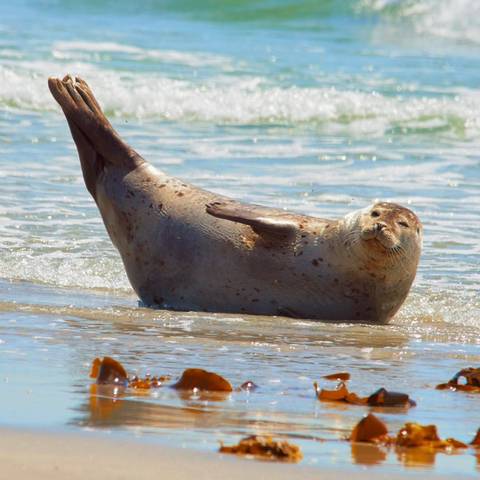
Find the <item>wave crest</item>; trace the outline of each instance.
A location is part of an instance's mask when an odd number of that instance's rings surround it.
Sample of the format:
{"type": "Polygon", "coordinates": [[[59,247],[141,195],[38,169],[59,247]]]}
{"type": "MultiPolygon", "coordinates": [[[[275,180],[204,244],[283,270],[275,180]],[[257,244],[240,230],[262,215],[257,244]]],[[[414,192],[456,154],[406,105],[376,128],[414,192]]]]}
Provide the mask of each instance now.
{"type": "Polygon", "coordinates": [[[248,125],[271,124],[291,126],[305,125],[337,133],[345,130],[350,134],[372,135],[399,134],[440,134],[463,138],[477,137],[480,133],[480,90],[458,89],[455,95],[449,94],[432,97],[422,97],[410,95],[392,95],[324,87],[277,87],[264,77],[226,77],[222,75],[197,83],[169,78],[155,74],[118,73],[113,70],[101,69],[91,64],[78,62],[63,65],[53,62],[16,62],[15,65],[0,65],[0,107],[42,111],[55,111],[57,107],[50,95],[46,83],[47,77],[52,74],[62,75],[66,72],[80,72],[90,83],[108,114],[120,117],[149,118],[183,122],[201,122],[248,125]]]}
{"type": "Polygon", "coordinates": [[[359,11],[363,11],[379,13],[388,19],[410,24],[418,34],[435,36],[450,40],[480,44],[480,3],[469,0],[364,0],[359,3],[359,11]]]}

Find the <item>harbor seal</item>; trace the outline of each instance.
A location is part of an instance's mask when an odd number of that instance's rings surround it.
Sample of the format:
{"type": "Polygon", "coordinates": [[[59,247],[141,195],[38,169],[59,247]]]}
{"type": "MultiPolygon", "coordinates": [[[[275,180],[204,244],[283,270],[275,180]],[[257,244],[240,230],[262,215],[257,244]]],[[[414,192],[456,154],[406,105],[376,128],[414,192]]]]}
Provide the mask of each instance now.
{"type": "Polygon", "coordinates": [[[385,323],[391,319],[406,298],[415,276],[421,250],[422,224],[412,211],[397,204],[381,202],[349,214],[338,220],[328,220],[240,202],[196,187],[158,171],[122,140],[107,119],[86,82],[79,78],[68,76],[63,79],[49,78],[49,88],[64,112],[78,151],[86,187],[96,202],[111,240],[120,253],[131,285],[145,305],[180,310],[291,316],[297,318],[385,323]]]}

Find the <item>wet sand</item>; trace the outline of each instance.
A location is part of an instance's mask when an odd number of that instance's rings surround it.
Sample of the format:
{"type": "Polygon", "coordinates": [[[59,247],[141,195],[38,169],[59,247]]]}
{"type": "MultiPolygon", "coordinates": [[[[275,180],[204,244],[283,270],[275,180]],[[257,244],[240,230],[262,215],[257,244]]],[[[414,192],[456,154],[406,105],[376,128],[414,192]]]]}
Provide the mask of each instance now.
{"type": "MultiPolygon", "coordinates": [[[[1,477],[19,480],[28,479],[41,480],[101,478],[105,480],[114,479],[131,479],[170,478],[178,480],[189,479],[201,480],[230,479],[267,479],[289,480],[293,478],[332,480],[348,477],[357,480],[369,479],[378,480],[384,479],[425,478],[425,472],[381,473],[366,469],[361,472],[353,472],[347,469],[316,469],[298,464],[287,464],[243,459],[215,453],[201,453],[191,450],[114,439],[108,439],[93,432],[73,434],[48,433],[23,430],[0,429],[0,451],[1,477]]],[[[429,478],[435,479],[452,478],[428,471],[429,478]]]]}

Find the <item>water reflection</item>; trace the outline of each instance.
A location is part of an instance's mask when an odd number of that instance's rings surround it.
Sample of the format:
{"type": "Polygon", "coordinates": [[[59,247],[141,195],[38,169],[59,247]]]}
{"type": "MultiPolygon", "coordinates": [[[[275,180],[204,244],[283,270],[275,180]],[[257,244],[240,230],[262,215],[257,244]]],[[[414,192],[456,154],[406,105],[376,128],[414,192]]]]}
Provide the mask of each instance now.
{"type": "Polygon", "coordinates": [[[453,453],[443,451],[429,447],[417,447],[411,448],[393,447],[389,447],[382,445],[354,443],[351,446],[351,451],[352,461],[357,464],[370,466],[385,463],[391,463],[396,461],[408,468],[413,468],[432,469],[435,465],[437,455],[455,455],[459,456],[471,453],[464,450],[459,450],[453,453]]]}
{"type": "Polygon", "coordinates": [[[297,422],[291,416],[278,412],[250,411],[233,407],[227,403],[235,395],[246,395],[239,392],[195,392],[184,390],[176,390],[162,386],[162,394],[168,398],[181,400],[176,404],[172,401],[168,404],[153,401],[149,393],[139,391],[136,399],[126,392],[125,388],[106,385],[93,384],[90,388],[88,400],[77,409],[81,416],[73,422],[84,426],[101,428],[110,427],[141,427],[149,429],[180,431],[193,431],[197,430],[214,432],[219,429],[229,434],[259,433],[310,439],[316,439],[312,426],[301,421],[297,422]],[[222,406],[219,402],[225,402],[222,406]]]}
{"type": "MultiPolygon", "coordinates": [[[[385,462],[397,462],[408,468],[423,468],[432,469],[435,465],[436,460],[438,455],[444,455],[462,457],[466,454],[470,454],[473,452],[460,449],[452,452],[447,452],[430,447],[416,447],[412,448],[398,447],[389,447],[382,445],[354,443],[351,445],[352,461],[360,465],[379,465],[385,462]]],[[[480,456],[476,453],[477,463],[480,456]]]]}
{"type": "MultiPolygon", "coordinates": [[[[433,448],[427,447],[417,447],[415,448],[397,448],[396,453],[398,461],[405,465],[407,467],[416,467],[420,466],[427,467],[433,467],[435,463],[437,455],[446,453],[433,448]]],[[[466,453],[460,450],[457,454],[466,453]]]]}
{"type": "Polygon", "coordinates": [[[377,465],[383,463],[387,458],[388,453],[385,447],[372,444],[360,443],[352,443],[351,447],[351,451],[352,461],[357,464],[366,465],[370,466],[373,465],[377,465]]]}
{"type": "MultiPolygon", "coordinates": [[[[223,436],[261,434],[267,434],[296,441],[300,440],[313,442],[316,451],[332,449],[328,445],[349,444],[345,435],[339,435],[340,430],[335,430],[335,438],[330,437],[328,428],[317,428],[305,419],[293,418],[280,412],[248,411],[232,407],[229,402],[238,392],[193,393],[189,391],[179,391],[162,387],[167,396],[177,397],[181,402],[177,405],[157,403],[148,392],[136,392],[138,398],[133,398],[124,387],[92,384],[90,388],[88,399],[78,410],[80,417],[75,420],[75,424],[96,428],[129,427],[140,427],[145,431],[182,433],[186,436],[196,432],[213,439],[214,446],[219,434],[223,436]]],[[[480,470],[480,453],[476,449],[449,451],[444,451],[428,447],[409,448],[363,443],[351,443],[350,448],[352,462],[359,465],[372,466],[384,464],[399,463],[408,468],[434,468],[437,455],[457,456],[474,454],[480,470]]],[[[341,425],[343,415],[340,411],[330,416],[329,423],[341,425]]]]}

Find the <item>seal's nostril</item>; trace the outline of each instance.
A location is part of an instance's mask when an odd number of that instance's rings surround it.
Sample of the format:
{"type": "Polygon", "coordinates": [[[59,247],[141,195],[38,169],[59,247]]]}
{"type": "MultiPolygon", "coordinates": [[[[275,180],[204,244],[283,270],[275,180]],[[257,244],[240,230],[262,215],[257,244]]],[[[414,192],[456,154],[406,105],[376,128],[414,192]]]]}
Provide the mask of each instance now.
{"type": "Polygon", "coordinates": [[[386,224],[378,222],[375,225],[375,229],[378,231],[382,231],[385,227],[386,229],[386,224]]]}

